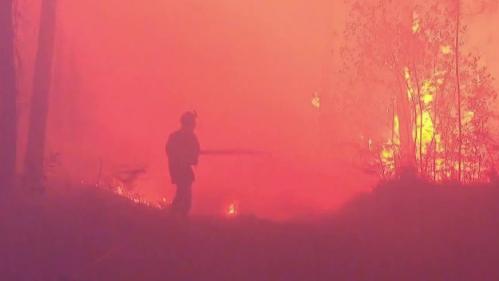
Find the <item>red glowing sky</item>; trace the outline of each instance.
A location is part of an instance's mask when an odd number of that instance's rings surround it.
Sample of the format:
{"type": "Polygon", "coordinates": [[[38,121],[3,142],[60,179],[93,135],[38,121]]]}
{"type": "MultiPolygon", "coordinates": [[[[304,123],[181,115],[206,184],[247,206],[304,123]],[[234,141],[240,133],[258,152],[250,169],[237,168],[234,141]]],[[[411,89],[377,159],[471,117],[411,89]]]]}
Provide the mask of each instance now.
{"type": "MultiPolygon", "coordinates": [[[[58,11],[57,50],[50,115],[49,152],[61,152],[63,161],[63,178],[70,181],[93,180],[98,173],[100,163],[107,174],[122,166],[144,165],[149,173],[137,184],[138,191],[154,198],[172,195],[173,188],[168,181],[164,146],[167,135],[178,127],[178,118],[183,111],[194,109],[200,114],[198,134],[204,149],[239,148],[269,151],[272,156],[213,156],[202,158],[197,170],[198,180],[195,185],[195,213],[212,213],[221,211],[229,200],[238,200],[242,210],[264,216],[283,217],[318,212],[334,208],[358,192],[368,190],[373,182],[372,178],[351,167],[341,158],[342,147],[323,152],[318,149],[325,134],[334,134],[334,124],[321,124],[318,111],[310,104],[315,92],[320,92],[330,84],[329,71],[335,62],[347,11],[342,1],[264,0],[251,1],[149,0],[145,1],[93,0],[79,1],[60,1],[58,11]]],[[[495,77],[499,77],[499,40],[495,28],[499,23],[497,1],[484,1],[484,6],[472,6],[470,0],[467,21],[469,27],[467,47],[481,54],[495,77]]],[[[31,16],[29,21],[21,22],[24,43],[34,43],[36,16],[31,16]]],[[[31,3],[24,13],[36,15],[38,7],[31,3]]],[[[28,65],[34,51],[25,46],[25,60],[28,65]]],[[[25,92],[30,87],[25,85],[20,88],[25,92]]],[[[20,79],[29,80],[27,73],[20,79]]],[[[346,117],[338,122],[349,122],[346,117]]]]}

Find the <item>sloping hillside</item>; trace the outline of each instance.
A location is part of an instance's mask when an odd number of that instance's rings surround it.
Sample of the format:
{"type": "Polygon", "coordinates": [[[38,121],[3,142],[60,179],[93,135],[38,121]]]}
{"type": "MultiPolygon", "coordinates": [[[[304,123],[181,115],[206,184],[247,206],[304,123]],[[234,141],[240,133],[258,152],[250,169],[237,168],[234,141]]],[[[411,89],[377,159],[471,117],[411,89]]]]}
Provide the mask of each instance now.
{"type": "Polygon", "coordinates": [[[252,217],[226,218],[193,217],[187,220],[171,217],[163,210],[144,207],[109,193],[91,188],[53,192],[42,195],[13,195],[2,198],[0,210],[0,273],[3,280],[107,280],[351,280],[499,280],[499,274],[499,219],[499,188],[494,186],[459,187],[455,186],[436,186],[417,181],[399,181],[382,185],[371,193],[359,197],[345,206],[339,212],[309,221],[280,223],[262,220],[252,217]]]}

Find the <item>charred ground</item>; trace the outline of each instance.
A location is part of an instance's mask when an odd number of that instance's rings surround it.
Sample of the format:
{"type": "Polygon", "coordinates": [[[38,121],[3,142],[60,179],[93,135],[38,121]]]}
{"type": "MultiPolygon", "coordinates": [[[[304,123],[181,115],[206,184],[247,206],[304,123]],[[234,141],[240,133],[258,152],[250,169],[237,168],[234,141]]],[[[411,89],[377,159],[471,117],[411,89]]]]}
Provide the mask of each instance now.
{"type": "Polygon", "coordinates": [[[499,212],[499,187],[494,185],[460,187],[453,185],[434,185],[415,180],[400,181],[382,184],[371,193],[357,197],[336,213],[302,222],[273,222],[251,217],[228,219],[208,217],[194,217],[187,221],[171,218],[164,211],[136,205],[125,199],[94,188],[72,189],[62,192],[50,192],[40,196],[12,195],[1,203],[0,219],[1,275],[3,280],[272,280],[498,280],[499,271],[495,265],[499,262],[499,225],[497,219],[499,212]]]}

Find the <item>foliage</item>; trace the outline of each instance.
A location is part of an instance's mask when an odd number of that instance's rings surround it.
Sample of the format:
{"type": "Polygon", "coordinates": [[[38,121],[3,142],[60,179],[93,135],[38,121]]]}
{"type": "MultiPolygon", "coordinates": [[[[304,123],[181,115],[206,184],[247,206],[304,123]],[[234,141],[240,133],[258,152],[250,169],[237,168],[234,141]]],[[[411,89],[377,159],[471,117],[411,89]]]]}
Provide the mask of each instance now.
{"type": "Polygon", "coordinates": [[[367,137],[378,149],[371,150],[373,158],[378,159],[380,175],[391,178],[401,166],[416,166],[421,176],[438,181],[458,180],[458,163],[462,163],[462,180],[469,182],[485,180],[487,171],[494,167],[492,147],[495,143],[490,135],[489,123],[493,115],[491,106],[498,95],[492,85],[493,78],[488,71],[480,62],[480,57],[473,54],[462,54],[463,38],[466,28],[459,25],[457,21],[458,10],[454,2],[440,1],[403,1],[375,0],[363,1],[350,1],[351,9],[345,32],[346,41],[342,51],[345,73],[353,77],[351,81],[352,85],[345,96],[358,101],[349,103],[360,112],[354,118],[365,119],[367,115],[378,120],[377,133],[366,132],[367,137]],[[386,125],[380,131],[379,123],[386,125]]]}

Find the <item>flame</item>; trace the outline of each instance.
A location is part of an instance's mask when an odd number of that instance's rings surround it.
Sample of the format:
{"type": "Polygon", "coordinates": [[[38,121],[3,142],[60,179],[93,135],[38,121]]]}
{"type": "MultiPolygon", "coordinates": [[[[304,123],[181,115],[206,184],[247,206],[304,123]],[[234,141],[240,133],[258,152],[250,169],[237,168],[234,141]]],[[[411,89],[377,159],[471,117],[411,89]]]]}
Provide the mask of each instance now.
{"type": "Polygon", "coordinates": [[[450,45],[443,45],[445,46],[441,46],[441,50],[442,54],[447,55],[451,53],[452,51],[452,49],[450,45]]]}
{"type": "Polygon", "coordinates": [[[421,21],[419,15],[415,12],[413,12],[413,17],[412,32],[415,34],[419,32],[420,32],[421,28],[421,21]]]}
{"type": "Polygon", "coordinates": [[[425,105],[429,105],[433,100],[433,97],[436,92],[436,88],[434,84],[433,84],[431,80],[425,80],[423,83],[421,90],[422,94],[422,96],[421,98],[425,105]]]}
{"type": "Polygon", "coordinates": [[[391,139],[387,141],[385,145],[383,145],[379,155],[383,169],[383,176],[390,176],[394,175],[396,168],[396,158],[400,145],[400,123],[398,115],[394,113],[393,122],[392,135],[391,139]]]}
{"type": "MultiPolygon", "coordinates": [[[[412,135],[416,143],[415,159],[420,160],[421,156],[427,154],[431,144],[438,148],[441,148],[441,139],[436,131],[432,114],[432,105],[437,89],[437,87],[433,81],[437,80],[436,84],[443,83],[443,79],[439,81],[438,79],[431,79],[423,80],[418,91],[419,96],[417,96],[409,67],[404,67],[402,73],[407,85],[407,96],[410,102],[414,102],[414,99],[419,99],[421,102],[414,113],[415,123],[412,130],[412,135]]],[[[393,118],[392,137],[386,141],[382,147],[379,155],[383,169],[384,176],[395,175],[396,161],[400,148],[400,119],[395,111],[393,118]]],[[[434,166],[437,166],[436,161],[434,166]]]]}
{"type": "Polygon", "coordinates": [[[319,109],[320,109],[321,105],[321,100],[319,94],[316,92],[313,97],[311,103],[314,108],[319,109]]]}
{"type": "Polygon", "coordinates": [[[414,129],[413,136],[415,136],[418,141],[420,145],[417,146],[417,152],[416,159],[419,159],[420,151],[418,150],[422,149],[422,153],[427,153],[429,144],[434,140],[435,130],[432,117],[430,112],[425,109],[422,113],[418,113],[416,124],[418,125],[414,129]]]}
{"type": "Polygon", "coordinates": [[[464,124],[466,124],[470,123],[473,119],[475,115],[476,114],[472,111],[469,111],[465,112],[462,118],[464,124]]]}
{"type": "MultiPolygon", "coordinates": [[[[473,139],[465,139],[458,159],[455,152],[456,140],[451,138],[458,134],[452,127],[448,127],[447,122],[452,122],[440,117],[444,112],[437,100],[447,102],[439,98],[441,94],[445,95],[448,90],[446,75],[449,70],[434,68],[433,72],[412,68],[407,65],[399,69],[407,100],[410,110],[404,112],[407,117],[404,124],[408,133],[412,133],[412,140],[407,141],[410,146],[406,145],[405,153],[411,152],[410,161],[418,160],[416,164],[421,174],[436,181],[456,179],[458,171],[462,169],[464,181],[482,180],[484,168],[482,164],[488,165],[486,157],[487,149],[473,144],[473,139]]],[[[385,133],[385,139],[374,145],[370,138],[368,144],[369,150],[377,159],[376,163],[380,165],[381,174],[385,177],[394,176],[398,160],[400,156],[405,158],[409,155],[401,155],[400,128],[399,112],[394,108],[390,138],[385,133]]],[[[481,128],[474,128],[482,121],[477,113],[472,111],[463,103],[460,119],[466,135],[481,128]]],[[[421,16],[413,10],[411,30],[413,34],[423,33],[421,16]]],[[[435,52],[447,56],[455,52],[452,45],[445,42],[435,47],[435,52]]],[[[477,81],[473,83],[480,83],[480,74],[477,81]]],[[[448,112],[452,116],[454,112],[448,112]]]]}
{"type": "Polygon", "coordinates": [[[382,163],[383,169],[383,176],[390,176],[394,173],[396,168],[395,163],[395,150],[393,146],[389,145],[384,145],[380,153],[381,165],[382,163]]]}
{"type": "Polygon", "coordinates": [[[394,145],[400,146],[400,123],[399,118],[397,114],[394,115],[393,126],[393,138],[392,140],[394,145]]]}
{"type": "MultiPolygon", "coordinates": [[[[435,107],[434,104],[436,96],[440,86],[444,84],[444,76],[446,72],[442,70],[437,70],[429,77],[423,80],[417,86],[411,75],[411,71],[409,67],[402,68],[402,74],[407,86],[407,95],[408,99],[415,107],[414,113],[412,117],[412,136],[415,142],[415,159],[418,160],[420,172],[428,176],[437,181],[441,181],[455,177],[455,174],[458,169],[458,164],[455,159],[449,159],[445,153],[447,144],[443,143],[442,133],[437,130],[434,114],[435,107]]],[[[395,111],[393,118],[392,136],[383,143],[379,152],[379,158],[383,168],[382,172],[383,176],[391,176],[395,174],[396,162],[400,148],[400,121],[398,116],[395,111]]],[[[462,118],[463,124],[471,124],[475,116],[475,112],[467,110],[463,112],[462,118]]],[[[463,162],[463,170],[472,173],[474,163],[468,162],[463,162]]],[[[441,52],[445,54],[452,52],[451,46],[441,46],[441,52]]]]}
{"type": "Polygon", "coordinates": [[[238,204],[235,202],[231,202],[227,207],[225,212],[226,216],[230,218],[237,217],[239,215],[238,204]]]}
{"type": "Polygon", "coordinates": [[[127,190],[123,182],[116,178],[111,178],[110,183],[104,183],[100,182],[96,184],[96,186],[104,189],[109,190],[114,194],[118,196],[126,199],[135,204],[158,209],[164,209],[168,207],[169,203],[165,197],[161,198],[160,202],[153,202],[146,199],[140,194],[131,192],[127,190]]]}

